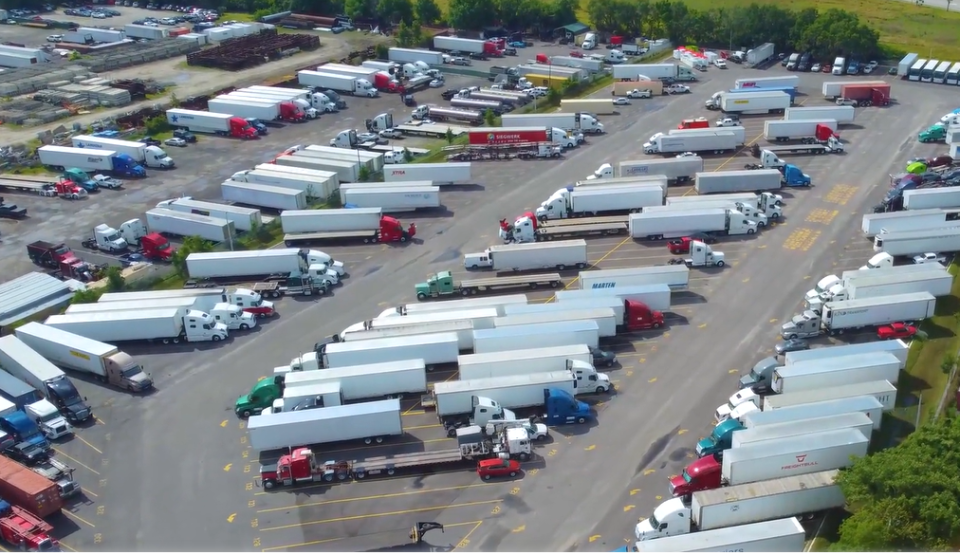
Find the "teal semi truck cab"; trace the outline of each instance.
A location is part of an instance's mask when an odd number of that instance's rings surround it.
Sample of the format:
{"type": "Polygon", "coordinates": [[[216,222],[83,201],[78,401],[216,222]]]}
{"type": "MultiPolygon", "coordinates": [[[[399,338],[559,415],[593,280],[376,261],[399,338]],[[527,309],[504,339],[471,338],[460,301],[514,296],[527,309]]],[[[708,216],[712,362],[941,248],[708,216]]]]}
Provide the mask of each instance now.
{"type": "Polygon", "coordinates": [[[731,418],[720,423],[716,426],[710,435],[702,439],[697,443],[696,450],[698,457],[704,457],[721,453],[731,446],[733,432],[745,428],[738,420],[731,418]]]}
{"type": "Polygon", "coordinates": [[[758,393],[764,393],[769,389],[772,379],[774,371],[781,366],[776,357],[767,357],[755,364],[748,375],[741,376],[739,381],[740,389],[752,388],[758,393]]]}
{"type": "Polygon", "coordinates": [[[282,397],[283,393],[283,375],[262,378],[254,385],[249,393],[238,397],[235,404],[235,412],[239,418],[246,418],[258,414],[268,407],[272,407],[273,402],[277,399],[282,397]]]}

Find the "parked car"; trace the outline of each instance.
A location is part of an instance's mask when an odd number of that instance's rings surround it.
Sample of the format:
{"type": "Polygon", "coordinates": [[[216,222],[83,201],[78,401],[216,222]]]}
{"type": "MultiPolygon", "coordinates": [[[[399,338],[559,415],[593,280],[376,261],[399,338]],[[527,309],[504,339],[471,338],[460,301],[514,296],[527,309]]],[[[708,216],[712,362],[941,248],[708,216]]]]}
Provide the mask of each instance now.
{"type": "Polygon", "coordinates": [[[54,35],[49,35],[45,38],[47,42],[56,43],[63,41],[63,35],[57,34],[52,34],[54,35]]]}
{"type": "Polygon", "coordinates": [[[614,106],[615,105],[620,106],[630,105],[630,102],[628,98],[624,97],[616,97],[613,101],[614,106]]]}
{"type": "Polygon", "coordinates": [[[858,106],[858,101],[852,99],[844,98],[837,98],[835,102],[839,106],[858,106]]]}
{"type": "Polygon", "coordinates": [[[811,67],[810,71],[813,72],[821,72],[821,64],[819,63],[814,63],[811,67]]]}
{"type": "Polygon", "coordinates": [[[898,339],[905,339],[916,335],[918,328],[915,326],[901,322],[897,322],[887,325],[878,327],[877,334],[879,339],[883,340],[898,339]]]}
{"type": "Polygon", "coordinates": [[[442,93],[441,92],[441,97],[445,100],[450,100],[459,94],[460,89],[448,89],[442,93]]]}
{"type": "Polygon", "coordinates": [[[403,133],[395,128],[390,128],[380,131],[379,135],[384,138],[393,139],[403,138],[403,133]]]}
{"type": "Polygon", "coordinates": [[[629,98],[638,99],[648,98],[652,98],[652,90],[646,89],[634,89],[630,91],[625,95],[629,98]]]}
{"type": "Polygon", "coordinates": [[[520,468],[520,462],[510,459],[506,460],[500,459],[486,459],[478,462],[477,469],[478,476],[484,480],[490,480],[495,477],[505,477],[503,476],[515,477],[519,474],[520,468]]]}
{"type": "Polygon", "coordinates": [[[665,88],[665,91],[669,94],[683,94],[690,93],[691,89],[688,86],[680,84],[672,84],[665,88]]]}
{"type": "Polygon", "coordinates": [[[714,60],[714,64],[717,68],[722,69],[727,69],[726,61],[722,59],[718,58],[714,60]]]}
{"type": "Polygon", "coordinates": [[[149,146],[160,146],[162,141],[155,139],[150,136],[145,136],[137,141],[148,145],[149,146]]]}
{"type": "Polygon", "coordinates": [[[187,147],[187,141],[181,138],[177,137],[173,137],[165,140],[164,143],[165,145],[179,147],[187,147]]]}
{"type": "Polygon", "coordinates": [[[593,365],[596,367],[602,366],[607,367],[612,367],[616,362],[616,355],[612,352],[593,347],[588,347],[590,351],[593,365]]]}
{"type": "Polygon", "coordinates": [[[455,57],[449,62],[453,65],[464,66],[470,66],[471,64],[470,60],[466,58],[460,57],[455,57]]]}
{"type": "Polygon", "coordinates": [[[878,66],[879,65],[877,61],[873,60],[870,60],[864,67],[863,71],[865,74],[869,74],[873,72],[878,66]]]}
{"type": "Polygon", "coordinates": [[[946,264],[946,257],[938,253],[931,252],[927,252],[913,257],[914,264],[920,264],[935,263],[946,264]]]}
{"type": "Polygon", "coordinates": [[[806,340],[797,338],[799,339],[790,339],[779,342],[775,345],[776,354],[781,355],[792,352],[807,350],[811,347],[806,340]]]}

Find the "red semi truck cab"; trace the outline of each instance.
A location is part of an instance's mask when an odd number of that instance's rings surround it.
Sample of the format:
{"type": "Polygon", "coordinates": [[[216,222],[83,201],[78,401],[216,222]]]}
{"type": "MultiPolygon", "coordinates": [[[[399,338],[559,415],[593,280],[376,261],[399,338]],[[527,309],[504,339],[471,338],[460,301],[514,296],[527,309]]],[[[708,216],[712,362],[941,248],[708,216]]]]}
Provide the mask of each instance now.
{"type": "Polygon", "coordinates": [[[403,91],[403,88],[396,79],[384,72],[378,72],[374,74],[374,81],[373,83],[374,87],[382,92],[395,93],[399,93],[403,91]]]}
{"type": "Polygon", "coordinates": [[[503,56],[503,52],[498,46],[496,42],[492,41],[485,41],[483,48],[483,54],[490,56],[500,57],[503,56]]]}
{"type": "Polygon", "coordinates": [[[647,305],[641,302],[629,299],[625,300],[624,327],[629,331],[637,331],[661,328],[664,324],[664,316],[662,312],[651,310],[647,305]]]}
{"type": "Polygon", "coordinates": [[[161,260],[167,262],[171,260],[175,250],[170,244],[168,240],[159,233],[149,233],[140,238],[140,245],[143,255],[147,258],[153,260],[161,260]]]}
{"type": "Polygon", "coordinates": [[[288,122],[302,122],[306,120],[306,114],[300,107],[292,102],[281,102],[279,106],[280,114],[280,120],[288,122]]]}
{"type": "Polygon", "coordinates": [[[541,64],[549,65],[550,64],[550,60],[548,56],[546,54],[542,53],[538,53],[537,55],[536,53],[536,63],[541,64]]]}
{"type": "Polygon", "coordinates": [[[231,137],[244,139],[247,140],[257,138],[258,136],[256,129],[251,126],[245,119],[238,117],[233,117],[228,120],[229,124],[229,133],[231,137]]]}
{"type": "Polygon", "coordinates": [[[687,496],[695,492],[719,488],[722,481],[722,464],[713,454],[693,462],[679,475],[670,478],[670,489],[675,497],[687,496]]]}
{"type": "Polygon", "coordinates": [[[404,229],[402,224],[398,219],[388,216],[382,216],[380,220],[379,237],[380,242],[405,242],[414,237],[417,231],[415,223],[411,223],[407,229],[404,229]]]}

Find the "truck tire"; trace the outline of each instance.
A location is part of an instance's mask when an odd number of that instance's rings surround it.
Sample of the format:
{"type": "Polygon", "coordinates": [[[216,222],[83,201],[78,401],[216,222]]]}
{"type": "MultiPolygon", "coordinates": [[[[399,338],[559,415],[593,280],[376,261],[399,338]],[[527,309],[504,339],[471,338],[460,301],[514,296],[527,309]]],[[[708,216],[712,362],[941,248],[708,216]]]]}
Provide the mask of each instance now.
{"type": "Polygon", "coordinates": [[[757,230],[749,229],[747,232],[748,235],[755,234],[757,230]]]}
{"type": "Polygon", "coordinates": [[[603,387],[598,386],[595,391],[596,394],[602,394],[606,392],[606,389],[603,387]]]}
{"type": "Polygon", "coordinates": [[[246,323],[242,323],[239,328],[241,331],[245,331],[249,329],[249,327],[246,323]]]}
{"type": "Polygon", "coordinates": [[[419,292],[418,291],[417,296],[418,300],[424,300],[427,296],[425,293],[419,292]]]}
{"type": "Polygon", "coordinates": [[[557,281],[551,281],[549,285],[553,288],[556,288],[560,286],[561,284],[561,282],[557,281]]]}
{"type": "Polygon", "coordinates": [[[263,488],[266,490],[272,490],[275,486],[276,488],[276,484],[277,483],[272,480],[264,480],[263,483],[263,488]]]}
{"type": "Polygon", "coordinates": [[[725,264],[723,260],[719,261],[715,264],[717,268],[718,267],[723,267],[725,264]]]}
{"type": "Polygon", "coordinates": [[[577,418],[577,423],[579,424],[583,424],[586,422],[586,418],[581,416],[577,418]]]}
{"type": "Polygon", "coordinates": [[[556,266],[556,269],[559,271],[563,271],[566,269],[566,265],[562,264],[560,264],[556,266]]]}
{"type": "Polygon", "coordinates": [[[583,269],[587,267],[586,263],[577,263],[576,266],[579,269],[583,269]]]}
{"type": "Polygon", "coordinates": [[[365,471],[357,471],[354,473],[354,477],[358,479],[363,479],[367,476],[365,471]]]}
{"type": "Polygon", "coordinates": [[[214,335],[212,338],[212,341],[216,343],[222,340],[222,337],[218,335],[214,335]]]}
{"type": "Polygon", "coordinates": [[[528,453],[521,453],[518,455],[518,459],[521,461],[528,461],[530,457],[528,453]]]}

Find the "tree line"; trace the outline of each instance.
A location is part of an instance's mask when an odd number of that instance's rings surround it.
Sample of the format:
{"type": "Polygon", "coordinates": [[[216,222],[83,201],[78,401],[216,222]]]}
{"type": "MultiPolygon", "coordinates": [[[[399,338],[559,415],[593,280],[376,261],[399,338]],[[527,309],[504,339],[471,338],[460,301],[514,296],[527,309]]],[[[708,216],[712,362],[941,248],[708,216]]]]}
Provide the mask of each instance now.
{"type": "Polygon", "coordinates": [[[850,515],[839,528],[839,541],[831,546],[832,551],[852,552],[881,551],[956,551],[960,546],[960,419],[953,409],[951,414],[935,422],[926,424],[907,437],[901,444],[856,461],[851,468],[841,471],[838,482],[845,496],[850,515]]]}

